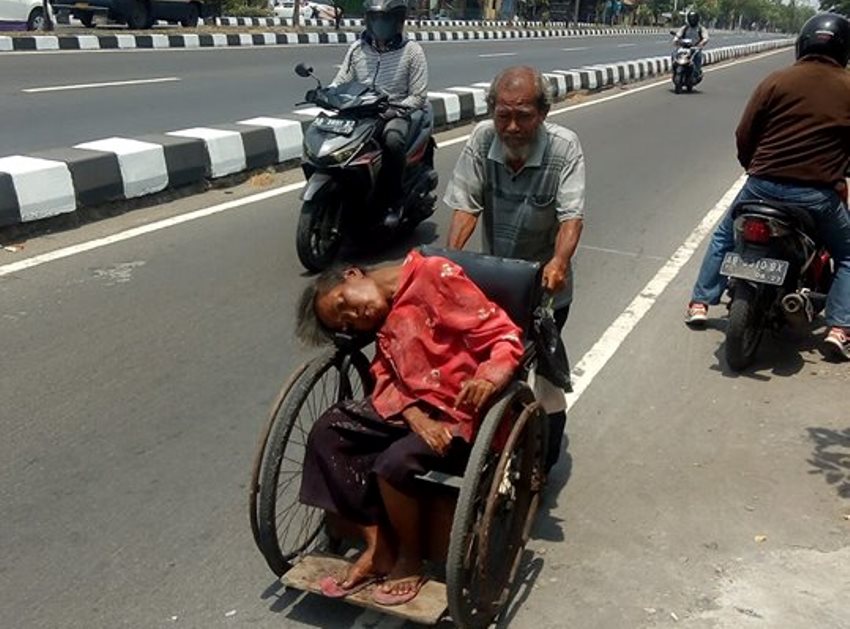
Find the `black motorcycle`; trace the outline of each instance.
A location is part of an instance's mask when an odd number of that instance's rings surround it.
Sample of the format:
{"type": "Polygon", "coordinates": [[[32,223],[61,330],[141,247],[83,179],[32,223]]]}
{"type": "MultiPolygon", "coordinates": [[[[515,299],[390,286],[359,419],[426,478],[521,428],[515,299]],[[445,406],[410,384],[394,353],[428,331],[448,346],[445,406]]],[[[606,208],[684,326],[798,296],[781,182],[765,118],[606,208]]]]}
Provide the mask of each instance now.
{"type": "Polygon", "coordinates": [[[806,210],[793,206],[759,202],[747,202],[734,207],[735,251],[725,254],[720,273],[730,278],[729,289],[731,299],[725,346],[726,361],[732,370],[740,371],[752,364],[764,331],[768,329],[778,330],[787,323],[811,323],[824,308],[833,277],[834,269],[830,256],[818,240],[815,222],[806,210]]]}
{"type": "Polygon", "coordinates": [[[377,183],[382,161],[380,134],[383,123],[381,115],[389,106],[387,95],[366,84],[351,81],[334,87],[323,87],[311,68],[299,63],[295,70],[298,76],[315,78],[319,86],[307,92],[305,101],[325,110],[309,126],[304,137],[302,166],[307,182],[302,195],[303,202],[297,229],[296,245],[298,257],[305,268],[313,272],[324,270],[333,262],[345,238],[361,244],[385,243],[392,237],[407,234],[434,212],[438,177],[434,167],[433,119],[430,108],[410,113],[411,130],[403,181],[400,217],[391,224],[385,224],[387,208],[378,206],[377,183]]]}
{"type": "MultiPolygon", "coordinates": [[[[691,39],[680,39],[676,50],[673,55],[673,68],[672,79],[675,93],[680,94],[684,89],[692,93],[694,86],[701,82],[702,76],[696,72],[694,61],[694,56],[698,50],[691,39]]],[[[671,31],[672,35],[676,36],[675,32],[671,31]]]]}

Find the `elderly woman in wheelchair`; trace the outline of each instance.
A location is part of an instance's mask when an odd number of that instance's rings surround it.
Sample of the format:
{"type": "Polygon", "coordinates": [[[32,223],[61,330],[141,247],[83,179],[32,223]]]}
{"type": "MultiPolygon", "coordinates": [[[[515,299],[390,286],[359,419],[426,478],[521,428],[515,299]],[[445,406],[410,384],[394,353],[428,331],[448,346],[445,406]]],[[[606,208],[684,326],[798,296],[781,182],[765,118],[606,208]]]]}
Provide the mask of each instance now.
{"type": "Polygon", "coordinates": [[[424,246],[410,254],[402,265],[369,270],[351,267],[319,277],[303,295],[299,310],[298,336],[312,341],[333,340],[331,345],[292,372],[277,396],[259,440],[250,483],[249,513],[253,538],[271,570],[290,588],[322,594],[426,624],[436,624],[447,610],[459,629],[486,627],[507,608],[546,480],[547,404],[563,403],[564,388],[543,387],[549,376],[560,375],[568,386],[569,366],[554,359],[563,348],[550,311],[543,306],[540,264],[424,246]],[[366,549],[355,559],[349,542],[358,539],[366,549]]]}
{"type": "Polygon", "coordinates": [[[299,500],[355,523],[367,547],[345,574],[327,575],[319,582],[322,593],[330,597],[346,597],[378,581],[371,596],[377,605],[401,605],[415,598],[424,582],[420,502],[414,479],[432,469],[462,475],[482,412],[498,390],[506,387],[524,355],[523,331],[471,281],[459,265],[444,257],[427,257],[413,250],[402,264],[366,271],[356,267],[326,273],[304,291],[299,309],[298,334],[311,341],[340,334],[375,336],[375,355],[370,369],[374,383],[371,395],[362,400],[345,400],[326,410],[312,428],[307,442],[299,500]]]}

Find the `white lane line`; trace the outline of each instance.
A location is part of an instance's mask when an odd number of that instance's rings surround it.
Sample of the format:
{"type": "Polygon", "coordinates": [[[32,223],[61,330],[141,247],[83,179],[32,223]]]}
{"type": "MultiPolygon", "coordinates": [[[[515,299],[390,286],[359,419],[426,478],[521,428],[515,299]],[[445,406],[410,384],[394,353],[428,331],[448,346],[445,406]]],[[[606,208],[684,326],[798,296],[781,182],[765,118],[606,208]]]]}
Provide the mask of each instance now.
{"type": "Polygon", "coordinates": [[[135,238],[150,233],[224,212],[229,211],[248,204],[273,198],[303,188],[306,183],[302,181],[240,199],[201,209],[191,212],[120,232],[109,236],[67,247],[9,264],[0,267],[0,277],[8,275],[47,263],[135,238]]]}
{"type": "Polygon", "coordinates": [[[682,244],[603,334],[573,369],[573,392],[566,395],[568,407],[572,407],[579,399],[602,369],[687,263],[728,208],[746,181],[746,175],[742,175],[707,214],[682,244]]]}
{"type": "MultiPolygon", "coordinates": [[[[182,215],[135,228],[107,237],[67,247],[12,263],[0,267],[0,277],[89,251],[177,225],[220,213],[278,196],[303,188],[306,183],[302,181],[211,207],[201,209],[182,215]]],[[[553,116],[623,98],[656,87],[669,84],[669,78],[602,98],[592,100],[552,111],[549,115],[553,116]]],[[[704,69],[705,73],[722,70],[740,64],[754,61],[787,51],[787,48],[734,61],[724,65],[704,69]]],[[[438,144],[438,149],[466,141],[471,136],[467,134],[438,144]]]]}
{"type": "Polygon", "coordinates": [[[70,85],[47,87],[22,89],[23,93],[37,93],[52,92],[74,90],[99,88],[138,85],[159,83],[174,82],[182,80],[177,77],[165,77],[161,78],[132,80],[96,83],[70,85]]]}
{"type": "Polygon", "coordinates": [[[584,51],[589,49],[589,47],[573,47],[569,48],[563,48],[560,50],[567,52],[580,51],[584,51]]]}
{"type": "Polygon", "coordinates": [[[622,44],[618,44],[617,47],[620,48],[626,48],[638,46],[637,45],[636,43],[624,43],[622,44]]]}
{"type": "Polygon", "coordinates": [[[516,56],[517,53],[511,52],[505,52],[501,53],[497,53],[479,54],[478,56],[481,58],[488,58],[503,57],[516,56]]]}

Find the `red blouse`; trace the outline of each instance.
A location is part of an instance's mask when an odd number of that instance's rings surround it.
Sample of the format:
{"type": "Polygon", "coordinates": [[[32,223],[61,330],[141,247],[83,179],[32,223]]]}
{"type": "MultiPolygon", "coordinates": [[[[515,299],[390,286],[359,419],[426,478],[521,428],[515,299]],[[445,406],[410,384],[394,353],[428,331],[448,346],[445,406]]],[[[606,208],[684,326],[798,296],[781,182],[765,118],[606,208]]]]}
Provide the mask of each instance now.
{"type": "Polygon", "coordinates": [[[372,401],[377,412],[384,418],[389,418],[420,401],[442,412],[440,419],[451,422],[453,435],[471,441],[479,420],[466,409],[452,408],[464,382],[470,379],[485,379],[499,388],[508,383],[524,352],[520,330],[502,309],[488,299],[457,264],[440,257],[425,257],[413,250],[404,261],[398,290],[394,297],[390,311],[377,336],[376,353],[371,369],[375,382],[372,401]]]}

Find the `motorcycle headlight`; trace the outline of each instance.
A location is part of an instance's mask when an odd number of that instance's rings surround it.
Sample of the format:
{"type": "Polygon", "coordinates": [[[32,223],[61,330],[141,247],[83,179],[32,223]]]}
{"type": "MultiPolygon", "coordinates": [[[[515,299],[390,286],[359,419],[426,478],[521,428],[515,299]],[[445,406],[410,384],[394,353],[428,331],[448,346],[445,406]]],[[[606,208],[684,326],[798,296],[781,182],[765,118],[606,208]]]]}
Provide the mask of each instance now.
{"type": "Polygon", "coordinates": [[[328,158],[338,163],[343,163],[349,160],[357,151],[359,147],[357,146],[349,146],[351,147],[346,147],[331,154],[328,158]]]}

